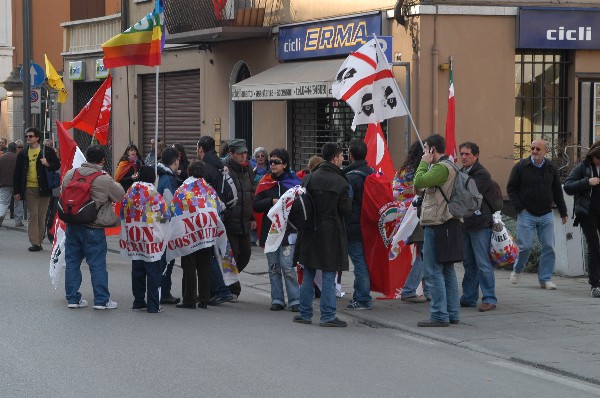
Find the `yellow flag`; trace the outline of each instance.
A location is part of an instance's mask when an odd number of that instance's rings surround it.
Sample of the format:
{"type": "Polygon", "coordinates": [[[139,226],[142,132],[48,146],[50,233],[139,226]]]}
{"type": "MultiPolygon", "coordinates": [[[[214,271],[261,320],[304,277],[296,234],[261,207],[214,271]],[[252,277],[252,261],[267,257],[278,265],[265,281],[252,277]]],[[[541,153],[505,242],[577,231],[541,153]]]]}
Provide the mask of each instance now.
{"type": "Polygon", "coordinates": [[[50,62],[46,54],[45,54],[46,76],[47,74],[48,83],[52,88],[58,91],[58,103],[64,103],[67,98],[67,91],[62,80],[62,77],[58,74],[53,66],[50,62]]]}

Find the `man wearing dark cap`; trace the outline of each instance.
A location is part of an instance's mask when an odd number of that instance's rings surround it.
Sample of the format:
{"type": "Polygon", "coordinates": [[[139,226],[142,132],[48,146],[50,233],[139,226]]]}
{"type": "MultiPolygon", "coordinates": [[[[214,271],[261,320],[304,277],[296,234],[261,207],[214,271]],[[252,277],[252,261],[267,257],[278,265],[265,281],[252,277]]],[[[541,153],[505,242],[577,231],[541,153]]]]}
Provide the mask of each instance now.
{"type": "MultiPolygon", "coordinates": [[[[238,269],[241,272],[247,265],[250,259],[251,251],[250,230],[256,228],[256,223],[254,219],[252,207],[252,202],[254,198],[254,192],[252,184],[254,176],[247,160],[248,151],[245,139],[233,139],[229,141],[229,156],[224,162],[233,181],[236,187],[238,201],[230,210],[224,221],[228,237],[238,269]]],[[[230,286],[233,297],[232,301],[236,302],[241,290],[241,286],[238,281],[230,286]]]]}

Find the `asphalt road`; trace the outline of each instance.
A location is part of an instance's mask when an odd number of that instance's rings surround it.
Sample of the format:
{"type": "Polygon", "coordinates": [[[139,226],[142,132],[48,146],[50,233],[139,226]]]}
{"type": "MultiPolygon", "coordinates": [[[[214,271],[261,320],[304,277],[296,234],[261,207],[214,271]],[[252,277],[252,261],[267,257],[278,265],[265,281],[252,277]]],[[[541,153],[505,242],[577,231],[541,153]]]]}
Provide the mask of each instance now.
{"type": "MultiPolygon", "coordinates": [[[[239,303],[194,310],[178,309],[168,305],[161,314],[131,312],[130,264],[116,254],[108,253],[110,287],[112,298],[120,304],[118,310],[67,309],[62,288],[54,290],[48,276],[49,244],[41,253],[28,253],[27,234],[0,227],[0,294],[2,298],[0,329],[0,397],[283,397],[522,397],[528,395],[539,397],[583,397],[600,395],[599,387],[397,330],[367,326],[349,317],[341,315],[350,325],[346,328],[322,328],[315,325],[300,325],[292,322],[292,312],[269,312],[270,296],[263,290],[244,286],[239,303]]],[[[84,264],[82,294],[88,301],[92,301],[88,269],[84,264]]],[[[179,293],[180,268],[174,271],[174,293],[179,293]]],[[[345,297],[338,302],[340,306],[348,302],[345,297]]]]}

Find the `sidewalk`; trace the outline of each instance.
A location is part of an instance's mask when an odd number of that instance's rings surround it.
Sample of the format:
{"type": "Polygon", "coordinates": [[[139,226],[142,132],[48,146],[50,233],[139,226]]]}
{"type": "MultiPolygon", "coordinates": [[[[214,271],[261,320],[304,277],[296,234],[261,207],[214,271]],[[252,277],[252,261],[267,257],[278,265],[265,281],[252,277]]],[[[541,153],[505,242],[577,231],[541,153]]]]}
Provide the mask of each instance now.
{"type": "MultiPolygon", "coordinates": [[[[496,270],[496,292],[498,299],[497,310],[480,314],[477,308],[461,308],[461,324],[443,328],[418,328],[417,321],[428,318],[428,304],[411,304],[395,300],[375,300],[373,311],[354,311],[345,309],[352,293],[353,275],[351,270],[343,274],[342,283],[346,296],[338,299],[338,312],[342,318],[365,324],[375,328],[389,328],[432,339],[503,359],[539,368],[600,385],[600,345],[597,337],[600,319],[600,300],[591,297],[587,278],[571,278],[556,276],[552,279],[558,286],[557,290],[551,291],[540,289],[536,274],[522,274],[519,284],[514,285],[509,282],[510,271],[496,270]]],[[[253,253],[249,264],[241,275],[242,285],[270,292],[266,257],[261,248],[253,247],[253,253]]],[[[118,253],[118,237],[108,237],[109,250],[118,253]]],[[[460,286],[463,270],[461,265],[456,265],[460,286]]],[[[382,295],[374,293],[374,298],[382,295]]]]}

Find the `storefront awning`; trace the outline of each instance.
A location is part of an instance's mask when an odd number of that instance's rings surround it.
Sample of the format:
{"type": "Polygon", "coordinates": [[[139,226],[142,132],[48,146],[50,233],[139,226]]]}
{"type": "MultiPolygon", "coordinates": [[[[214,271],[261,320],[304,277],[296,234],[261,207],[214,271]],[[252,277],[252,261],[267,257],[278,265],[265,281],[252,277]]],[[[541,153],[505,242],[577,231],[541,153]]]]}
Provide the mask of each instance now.
{"type": "Polygon", "coordinates": [[[278,65],[233,85],[232,90],[232,100],[237,101],[306,99],[311,98],[332,98],[331,86],[344,59],[334,59],[336,60],[313,61],[286,63],[278,65]]]}

